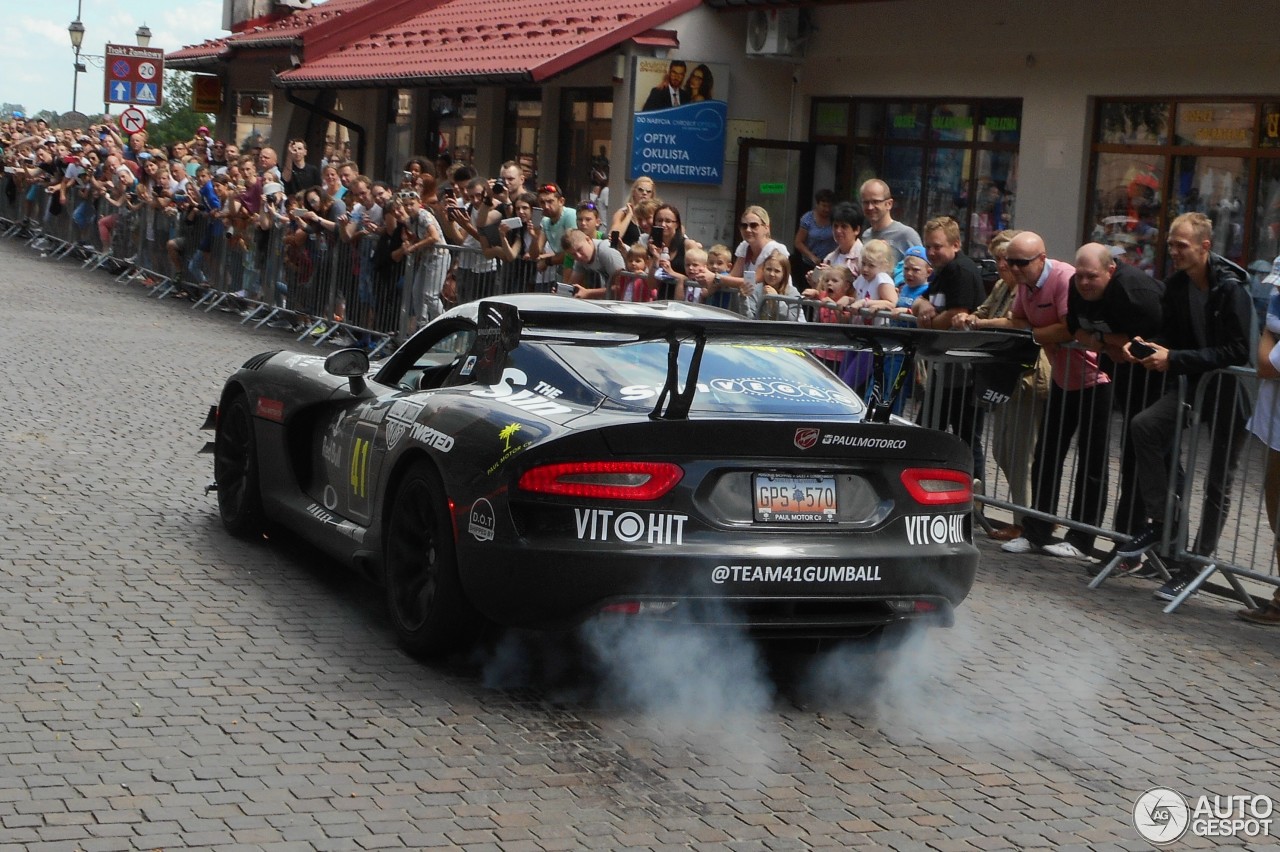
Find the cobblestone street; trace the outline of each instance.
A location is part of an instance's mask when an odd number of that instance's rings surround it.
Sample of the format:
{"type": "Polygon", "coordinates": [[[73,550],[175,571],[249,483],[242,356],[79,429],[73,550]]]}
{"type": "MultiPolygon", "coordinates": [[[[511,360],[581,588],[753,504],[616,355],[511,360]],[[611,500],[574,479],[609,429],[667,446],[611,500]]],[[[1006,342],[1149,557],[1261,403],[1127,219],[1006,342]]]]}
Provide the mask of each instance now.
{"type": "MultiPolygon", "coordinates": [[[[587,638],[607,662],[591,677],[576,671],[567,646],[509,635],[472,659],[434,668],[407,657],[395,645],[377,589],[286,538],[244,543],[222,530],[214,496],[202,493],[213,472],[199,425],[227,375],[252,353],[297,345],[288,333],[241,327],[239,316],[146,298],[147,290],[0,241],[0,349],[10,368],[3,385],[0,448],[10,467],[0,486],[0,850],[354,850],[434,847],[519,850],[649,848],[1148,849],[1131,822],[1136,797],[1156,786],[1185,795],[1280,794],[1280,717],[1273,683],[1280,632],[1236,621],[1234,604],[1202,593],[1166,617],[1147,580],[1116,580],[1091,593],[1078,562],[1005,554],[983,537],[978,583],[951,630],[930,633],[902,650],[880,691],[868,695],[862,657],[835,649],[793,671],[770,670],[747,641],[734,637],[597,633],[587,638]]],[[[1172,848],[1245,843],[1189,835],[1172,848]]]]}

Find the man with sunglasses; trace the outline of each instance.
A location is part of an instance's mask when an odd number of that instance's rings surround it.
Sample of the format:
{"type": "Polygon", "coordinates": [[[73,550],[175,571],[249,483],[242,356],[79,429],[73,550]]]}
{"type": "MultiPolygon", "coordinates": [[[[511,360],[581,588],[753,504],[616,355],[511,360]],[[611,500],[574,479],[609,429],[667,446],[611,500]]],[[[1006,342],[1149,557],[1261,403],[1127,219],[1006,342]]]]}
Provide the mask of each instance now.
{"type": "MultiPolygon", "coordinates": [[[[1193,402],[1200,382],[1212,373],[1199,417],[1209,426],[1209,440],[1199,442],[1211,448],[1200,526],[1191,552],[1207,557],[1215,551],[1229,507],[1229,492],[1246,437],[1245,428],[1253,402],[1234,377],[1212,371],[1252,363],[1255,321],[1247,271],[1213,251],[1213,222],[1202,213],[1186,213],[1173,219],[1166,242],[1175,272],[1165,282],[1163,327],[1153,341],[1136,337],[1122,348],[1127,358],[1151,372],[1188,377],[1186,402],[1193,402]]],[[[1116,547],[1117,554],[1135,558],[1165,539],[1163,511],[1170,486],[1175,434],[1184,410],[1176,382],[1167,382],[1164,395],[1133,417],[1130,429],[1136,454],[1137,484],[1149,520],[1129,541],[1116,547]]],[[[1171,580],[1154,593],[1157,600],[1174,601],[1197,575],[1197,565],[1189,563],[1179,567],[1171,580]]]]}
{"type": "MultiPolygon", "coordinates": [[[[1003,258],[1017,287],[1010,317],[974,321],[972,328],[1028,328],[1050,359],[1052,382],[1032,470],[1032,509],[1056,515],[1063,467],[1072,437],[1077,439],[1076,474],[1069,518],[1094,526],[1100,525],[1105,507],[1109,458],[1108,443],[1112,393],[1111,378],[1100,369],[1098,351],[1063,347],[1074,338],[1069,325],[1069,299],[1075,267],[1063,261],[1047,259],[1043,238],[1026,230],[1014,237],[1007,247],[1003,258]]],[[[1023,519],[1023,535],[1002,545],[1002,550],[1014,553],[1041,552],[1055,556],[1085,560],[1092,549],[1095,536],[1072,528],[1061,543],[1051,543],[1053,523],[1029,515],[1023,519]]]]}

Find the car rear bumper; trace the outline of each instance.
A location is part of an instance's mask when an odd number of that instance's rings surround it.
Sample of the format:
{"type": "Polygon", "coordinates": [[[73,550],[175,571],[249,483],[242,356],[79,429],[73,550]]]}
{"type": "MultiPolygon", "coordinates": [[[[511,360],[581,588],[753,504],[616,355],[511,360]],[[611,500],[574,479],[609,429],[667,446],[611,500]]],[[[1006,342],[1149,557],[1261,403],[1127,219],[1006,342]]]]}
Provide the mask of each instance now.
{"type": "Polygon", "coordinates": [[[626,550],[586,547],[578,541],[571,547],[506,546],[496,541],[462,543],[459,552],[463,585],[472,603],[485,615],[502,625],[538,628],[567,627],[601,613],[626,614],[640,618],[741,628],[755,633],[813,637],[862,635],[882,625],[921,620],[949,626],[954,608],[966,597],[973,583],[979,554],[971,544],[904,547],[867,542],[853,550],[848,544],[816,546],[779,535],[770,545],[737,548],[685,546],[680,548],[642,547],[626,550]]]}

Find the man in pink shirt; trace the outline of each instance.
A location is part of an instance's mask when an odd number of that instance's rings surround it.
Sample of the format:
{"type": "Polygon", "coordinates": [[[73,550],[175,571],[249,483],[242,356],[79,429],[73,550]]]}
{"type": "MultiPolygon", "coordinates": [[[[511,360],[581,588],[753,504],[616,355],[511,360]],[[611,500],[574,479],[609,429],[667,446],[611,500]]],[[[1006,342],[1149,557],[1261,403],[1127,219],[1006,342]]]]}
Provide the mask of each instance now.
{"type": "MultiPolygon", "coordinates": [[[[1066,262],[1048,259],[1041,236],[1024,230],[1006,248],[1006,261],[1018,286],[1010,317],[975,321],[974,328],[1031,328],[1035,340],[1042,345],[1052,364],[1052,384],[1032,472],[1033,509],[1056,515],[1064,460],[1073,436],[1077,437],[1077,462],[1070,518],[1095,527],[1101,523],[1105,509],[1108,467],[1108,440],[1112,390],[1109,376],[1099,368],[1097,352],[1061,346],[1073,339],[1067,324],[1068,297],[1075,268],[1066,262]]],[[[1024,519],[1022,536],[1003,545],[1002,550],[1015,553],[1040,552],[1067,558],[1086,559],[1093,546],[1094,534],[1072,529],[1061,543],[1051,544],[1054,523],[1029,516],[1024,519]]]]}

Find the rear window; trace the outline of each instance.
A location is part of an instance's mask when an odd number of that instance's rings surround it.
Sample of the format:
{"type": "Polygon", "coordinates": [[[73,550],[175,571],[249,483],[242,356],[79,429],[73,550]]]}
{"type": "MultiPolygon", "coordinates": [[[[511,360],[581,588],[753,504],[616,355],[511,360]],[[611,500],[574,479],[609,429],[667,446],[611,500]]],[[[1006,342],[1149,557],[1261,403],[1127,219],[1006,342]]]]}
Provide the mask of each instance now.
{"type": "MultiPolygon", "coordinates": [[[[707,345],[702,358],[692,410],[710,413],[755,413],[772,415],[861,417],[866,407],[852,390],[801,349],[723,343],[707,345]]],[[[646,410],[652,409],[667,378],[668,345],[658,342],[601,347],[551,344],[555,352],[584,382],[616,404],[646,410]]],[[[680,378],[686,377],[694,346],[686,343],[680,348],[680,378]]]]}

